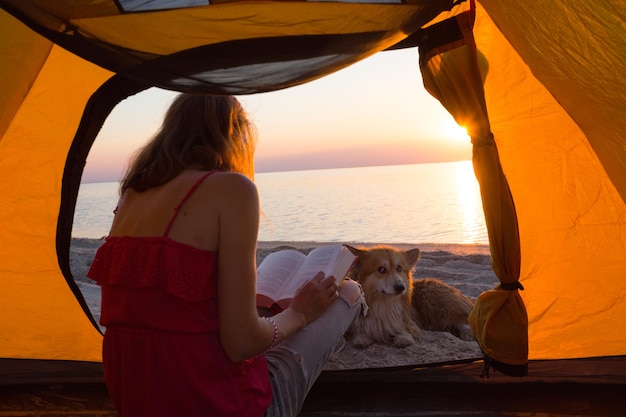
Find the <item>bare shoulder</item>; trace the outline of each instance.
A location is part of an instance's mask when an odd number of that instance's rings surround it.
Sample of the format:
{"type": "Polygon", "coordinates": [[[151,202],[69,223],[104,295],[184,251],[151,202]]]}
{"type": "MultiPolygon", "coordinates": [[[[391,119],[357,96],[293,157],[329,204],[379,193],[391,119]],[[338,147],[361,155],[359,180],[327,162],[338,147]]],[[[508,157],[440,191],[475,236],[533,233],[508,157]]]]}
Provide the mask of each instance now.
{"type": "Polygon", "coordinates": [[[254,182],[249,178],[241,173],[235,172],[221,171],[217,171],[209,177],[214,180],[219,181],[225,184],[238,185],[244,186],[246,185],[250,186],[254,186],[254,182]]]}
{"type": "Polygon", "coordinates": [[[249,178],[242,174],[234,172],[217,172],[210,177],[210,183],[214,185],[219,191],[220,194],[227,199],[246,200],[246,201],[255,200],[258,198],[258,191],[254,182],[249,178]]]}
{"type": "Polygon", "coordinates": [[[251,179],[244,175],[240,173],[234,172],[216,172],[209,178],[219,186],[228,189],[233,189],[243,191],[247,190],[256,192],[257,189],[255,183],[251,179]]]}

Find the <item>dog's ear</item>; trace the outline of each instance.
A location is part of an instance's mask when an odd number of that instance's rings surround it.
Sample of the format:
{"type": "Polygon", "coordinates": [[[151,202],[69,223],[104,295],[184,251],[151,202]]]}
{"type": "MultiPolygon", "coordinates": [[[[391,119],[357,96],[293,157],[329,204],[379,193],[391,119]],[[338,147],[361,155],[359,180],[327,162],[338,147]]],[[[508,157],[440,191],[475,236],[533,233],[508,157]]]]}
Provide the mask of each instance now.
{"type": "Polygon", "coordinates": [[[352,254],[358,257],[359,256],[365,251],[346,244],[344,244],[345,247],[349,249],[352,254]]]}
{"type": "Polygon", "coordinates": [[[412,267],[416,264],[419,257],[419,250],[418,248],[414,248],[405,252],[408,262],[410,267],[412,267]]]}
{"type": "Polygon", "coordinates": [[[348,274],[353,280],[358,281],[358,274],[360,270],[361,266],[360,262],[359,261],[359,256],[366,250],[361,250],[353,247],[349,245],[344,244],[344,246],[348,248],[352,254],[356,256],[357,258],[352,265],[349,271],[348,270],[348,274]]]}

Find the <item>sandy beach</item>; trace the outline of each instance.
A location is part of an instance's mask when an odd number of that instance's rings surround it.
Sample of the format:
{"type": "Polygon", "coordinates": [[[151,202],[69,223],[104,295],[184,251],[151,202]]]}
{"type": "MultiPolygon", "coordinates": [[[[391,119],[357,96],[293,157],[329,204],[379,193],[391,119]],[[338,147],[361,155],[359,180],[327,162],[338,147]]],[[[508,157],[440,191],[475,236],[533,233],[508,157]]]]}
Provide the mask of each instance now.
{"type": "MultiPolygon", "coordinates": [[[[376,344],[363,349],[358,349],[347,342],[342,349],[331,357],[325,370],[337,370],[415,366],[461,360],[483,358],[478,343],[461,340],[449,333],[422,331],[422,337],[415,345],[404,348],[396,348],[389,346],[376,344]]],[[[499,282],[491,268],[491,259],[488,246],[475,244],[392,244],[401,249],[420,248],[420,257],[414,272],[414,279],[431,277],[456,287],[470,298],[475,298],[481,293],[494,287],[499,282]]],[[[74,238],[72,242],[70,257],[72,272],[94,317],[98,320],[100,313],[100,288],[85,276],[90,266],[96,250],[103,243],[101,239],[74,238]]],[[[257,252],[257,263],[273,251],[289,248],[293,248],[306,253],[316,247],[331,242],[259,242],[257,252]]],[[[342,242],[355,246],[375,246],[369,243],[342,242]]]]}

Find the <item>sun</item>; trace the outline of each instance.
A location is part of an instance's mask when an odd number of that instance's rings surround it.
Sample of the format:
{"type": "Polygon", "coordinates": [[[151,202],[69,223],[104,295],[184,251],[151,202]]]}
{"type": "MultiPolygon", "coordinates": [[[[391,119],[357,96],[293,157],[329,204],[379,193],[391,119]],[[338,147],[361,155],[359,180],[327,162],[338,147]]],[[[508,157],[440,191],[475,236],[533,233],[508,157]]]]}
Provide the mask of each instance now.
{"type": "Polygon", "coordinates": [[[445,122],[442,126],[442,132],[445,137],[452,140],[465,142],[470,141],[470,138],[465,127],[459,125],[452,119],[445,122]]]}

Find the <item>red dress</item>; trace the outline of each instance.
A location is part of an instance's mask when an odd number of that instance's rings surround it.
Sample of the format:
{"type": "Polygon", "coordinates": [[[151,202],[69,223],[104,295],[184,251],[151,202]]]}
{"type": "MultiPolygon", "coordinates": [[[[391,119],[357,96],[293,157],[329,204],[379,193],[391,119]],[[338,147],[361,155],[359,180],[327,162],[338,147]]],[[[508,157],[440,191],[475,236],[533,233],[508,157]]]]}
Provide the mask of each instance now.
{"type": "Polygon", "coordinates": [[[180,207],[210,173],[199,180],[179,204],[162,237],[143,237],[109,236],[97,252],[88,275],[100,284],[102,289],[102,306],[100,323],[106,327],[103,345],[103,361],[105,382],[119,415],[136,417],[181,416],[262,416],[270,403],[272,396],[266,360],[263,356],[249,359],[241,363],[234,363],[228,359],[220,344],[217,302],[217,252],[203,250],[169,239],[168,234],[180,207]]]}

